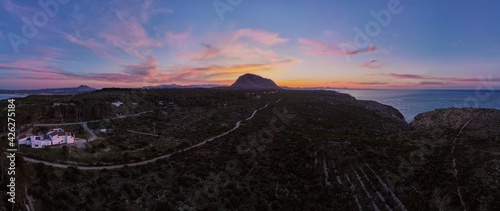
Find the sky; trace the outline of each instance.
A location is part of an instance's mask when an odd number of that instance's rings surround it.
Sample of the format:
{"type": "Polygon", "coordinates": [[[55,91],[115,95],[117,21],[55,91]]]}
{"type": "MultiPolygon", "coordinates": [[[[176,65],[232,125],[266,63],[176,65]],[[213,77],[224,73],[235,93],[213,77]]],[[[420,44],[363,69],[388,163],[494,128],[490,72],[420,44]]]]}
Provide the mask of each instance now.
{"type": "Polygon", "coordinates": [[[391,89],[500,89],[500,12],[500,2],[484,0],[471,1],[463,0],[450,1],[398,0],[368,1],[326,0],[311,1],[297,0],[214,0],[206,1],[184,0],[104,0],[100,1],[82,0],[0,0],[0,89],[24,89],[72,87],[84,84],[95,88],[114,87],[139,87],[166,84],[211,84],[230,85],[243,73],[253,73],[274,80],[279,86],[391,89]]]}

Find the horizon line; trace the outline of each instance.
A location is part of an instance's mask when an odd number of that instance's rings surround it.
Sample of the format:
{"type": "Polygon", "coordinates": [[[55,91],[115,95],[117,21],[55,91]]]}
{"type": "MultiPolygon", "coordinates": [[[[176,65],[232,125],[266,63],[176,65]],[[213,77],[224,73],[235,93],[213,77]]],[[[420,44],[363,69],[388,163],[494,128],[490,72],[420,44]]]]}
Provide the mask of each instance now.
{"type": "MultiPolygon", "coordinates": [[[[485,88],[481,89],[465,88],[426,88],[422,89],[422,88],[418,89],[406,88],[359,88],[339,87],[317,86],[305,87],[301,87],[279,86],[278,87],[286,89],[315,89],[319,90],[326,89],[337,89],[360,90],[416,90],[439,91],[490,91],[494,92],[496,91],[500,91],[500,87],[492,87],[489,89],[485,88]]],[[[0,91],[32,91],[48,89],[60,89],[77,88],[82,86],[86,86],[97,90],[108,89],[142,89],[147,87],[170,86],[174,85],[179,86],[187,87],[188,86],[211,86],[218,87],[216,86],[227,87],[231,85],[209,84],[191,84],[187,85],[171,84],[164,84],[162,85],[157,85],[138,87],[108,87],[96,88],[85,85],[81,85],[73,87],[65,87],[43,88],[21,89],[8,89],[0,88],[0,91]]],[[[206,88],[204,87],[195,87],[198,88],[206,88]]],[[[168,87],[164,89],[169,89],[168,87]]],[[[177,89],[182,89],[181,87],[177,89]]]]}

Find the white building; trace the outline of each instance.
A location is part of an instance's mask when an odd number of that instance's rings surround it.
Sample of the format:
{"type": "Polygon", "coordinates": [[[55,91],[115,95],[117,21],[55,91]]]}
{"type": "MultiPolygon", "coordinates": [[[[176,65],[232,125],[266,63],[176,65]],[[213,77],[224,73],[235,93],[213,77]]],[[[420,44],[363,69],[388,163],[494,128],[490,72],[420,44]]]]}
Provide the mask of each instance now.
{"type": "Polygon", "coordinates": [[[50,138],[49,137],[30,135],[32,136],[29,136],[19,140],[19,144],[22,144],[31,145],[32,148],[41,148],[44,146],[48,146],[52,145],[52,142],[50,138]]]}
{"type": "Polygon", "coordinates": [[[74,137],[71,133],[67,132],[53,132],[49,134],[49,136],[52,142],[52,145],[59,144],[65,144],[74,143],[74,137]]]}
{"type": "Polygon", "coordinates": [[[112,104],[117,107],[118,107],[124,103],[120,101],[116,101],[118,102],[113,102],[112,104]]]}
{"type": "Polygon", "coordinates": [[[24,138],[20,139],[19,140],[19,144],[31,145],[32,148],[43,148],[44,146],[48,146],[60,144],[74,143],[75,137],[73,136],[75,135],[68,132],[64,132],[61,128],[57,128],[42,136],[36,135],[30,135],[24,138]]]}

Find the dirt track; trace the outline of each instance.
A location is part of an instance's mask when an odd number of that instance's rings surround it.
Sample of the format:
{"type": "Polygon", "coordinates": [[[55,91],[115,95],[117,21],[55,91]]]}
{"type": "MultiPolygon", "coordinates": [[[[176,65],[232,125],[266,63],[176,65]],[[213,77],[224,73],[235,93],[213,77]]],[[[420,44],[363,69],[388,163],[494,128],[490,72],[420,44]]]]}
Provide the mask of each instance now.
{"type": "MultiPolygon", "coordinates": [[[[176,151],[171,153],[147,160],[139,162],[125,164],[106,166],[79,166],[63,164],[54,163],[35,159],[31,158],[24,157],[25,161],[35,163],[43,163],[43,164],[59,168],[66,168],[71,166],[81,170],[95,170],[112,169],[116,169],[123,168],[126,166],[137,166],[144,165],[155,162],[159,160],[168,158],[174,154],[190,150],[201,146],[207,143],[216,139],[224,136],[239,128],[242,120],[239,120],[232,129],[225,132],[221,134],[207,139],[199,143],[184,149],[176,151]]],[[[40,124],[35,126],[53,126],[73,124],[82,124],[87,131],[91,134],[93,139],[98,138],[87,126],[87,122],[78,122],[76,123],[49,124],[40,124]]],[[[255,110],[250,117],[244,120],[249,120],[253,118],[256,113],[260,110],[265,108],[270,104],[267,104],[263,107],[255,110]]]]}

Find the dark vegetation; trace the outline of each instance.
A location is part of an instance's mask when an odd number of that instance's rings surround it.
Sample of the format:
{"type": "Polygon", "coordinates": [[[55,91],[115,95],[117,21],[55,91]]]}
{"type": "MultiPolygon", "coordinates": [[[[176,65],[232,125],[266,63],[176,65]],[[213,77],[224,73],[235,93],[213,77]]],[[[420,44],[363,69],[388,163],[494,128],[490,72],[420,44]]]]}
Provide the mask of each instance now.
{"type": "MultiPolygon", "coordinates": [[[[151,110],[155,111],[141,116],[89,123],[89,127],[96,129],[108,128],[110,132],[98,134],[103,139],[92,143],[97,159],[93,162],[120,162],[152,157],[187,147],[204,139],[231,129],[237,121],[243,120],[240,128],[203,146],[151,164],[114,170],[85,171],[74,168],[59,169],[44,165],[19,161],[18,165],[22,172],[19,181],[36,200],[35,206],[47,210],[304,210],[358,210],[355,196],[364,210],[372,210],[374,204],[383,210],[385,205],[399,211],[398,204],[379,182],[379,176],[409,210],[463,209],[457,193],[457,183],[460,188],[468,210],[490,210],[500,206],[496,199],[500,198],[498,179],[500,175],[499,164],[498,111],[486,111],[487,115],[472,109],[470,116],[480,116],[458,137],[455,151],[451,153],[452,144],[461,127],[435,124],[437,119],[442,122],[448,119],[440,116],[422,116],[412,127],[401,121],[396,110],[384,106],[362,103],[347,95],[326,91],[296,91],[282,90],[275,93],[260,91],[215,89],[165,90],[127,90],[111,89],[75,96],[60,96],[79,106],[93,103],[91,108],[119,100],[128,105],[139,104],[119,112],[136,113],[151,110]],[[130,134],[126,129],[150,134],[153,121],[160,137],[130,134]],[[177,109],[165,109],[157,104],[159,100],[180,105],[177,109]],[[452,158],[457,160],[458,180],[454,179],[452,158]],[[257,112],[253,119],[246,121],[255,109],[262,107],[269,103],[268,107],[257,112]],[[343,183],[337,183],[337,175],[343,183]],[[378,192],[385,201],[379,200],[378,192]],[[141,154],[133,154],[137,149],[141,154]]],[[[108,114],[105,108],[96,113],[94,109],[81,109],[80,118],[92,119],[113,117],[117,113],[111,107],[108,114]]],[[[61,160],[75,158],[75,150],[61,148],[56,158],[61,160]]],[[[465,118],[449,122],[465,124],[467,115],[459,114],[465,118]]],[[[1,156],[2,166],[6,166],[5,156],[1,156]]],[[[20,191],[19,204],[25,198],[20,191]]],[[[23,105],[28,106],[31,99],[27,98],[23,105]]]]}
{"type": "Polygon", "coordinates": [[[48,95],[46,94],[53,95],[72,95],[95,91],[96,89],[89,87],[85,85],[82,85],[78,87],[68,88],[57,88],[47,89],[27,90],[0,90],[0,94],[5,94],[24,95],[48,95]]]}

